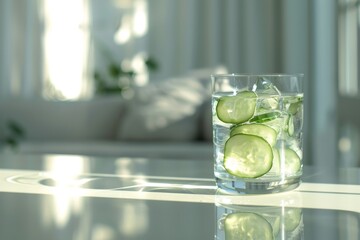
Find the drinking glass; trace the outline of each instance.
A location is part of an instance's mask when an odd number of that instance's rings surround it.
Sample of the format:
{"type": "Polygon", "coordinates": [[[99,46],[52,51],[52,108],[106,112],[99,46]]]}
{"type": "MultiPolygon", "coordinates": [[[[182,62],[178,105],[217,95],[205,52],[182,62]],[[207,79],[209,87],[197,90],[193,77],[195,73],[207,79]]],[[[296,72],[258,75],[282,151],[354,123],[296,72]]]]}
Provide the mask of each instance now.
{"type": "Polygon", "coordinates": [[[303,214],[301,208],[274,206],[263,206],[256,207],[252,206],[230,205],[216,205],[216,223],[215,240],[248,239],[303,239],[304,233],[303,214]]]}
{"type": "Polygon", "coordinates": [[[302,173],[302,166],[303,146],[302,142],[303,132],[303,74],[229,74],[225,75],[212,75],[212,103],[214,158],[214,173],[218,187],[228,193],[241,194],[258,194],[280,192],[290,190],[299,186],[302,173]]]}

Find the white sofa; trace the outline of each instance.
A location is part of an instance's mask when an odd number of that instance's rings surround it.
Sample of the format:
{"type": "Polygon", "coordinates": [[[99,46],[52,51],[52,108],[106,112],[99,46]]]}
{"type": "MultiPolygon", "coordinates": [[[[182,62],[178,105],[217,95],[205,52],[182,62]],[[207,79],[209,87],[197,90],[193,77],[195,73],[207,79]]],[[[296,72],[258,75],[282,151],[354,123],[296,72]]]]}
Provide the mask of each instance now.
{"type": "Polygon", "coordinates": [[[23,153],[47,153],[70,154],[82,154],[96,156],[134,157],[197,159],[212,160],[212,141],[210,91],[210,74],[226,71],[222,68],[213,69],[197,70],[183,76],[153,83],[136,89],[134,97],[126,101],[120,96],[97,97],[87,101],[65,102],[55,102],[40,100],[9,100],[0,102],[0,111],[4,114],[0,115],[0,123],[3,127],[9,119],[18,123],[24,128],[26,134],[25,140],[21,141],[17,151],[23,153]]]}

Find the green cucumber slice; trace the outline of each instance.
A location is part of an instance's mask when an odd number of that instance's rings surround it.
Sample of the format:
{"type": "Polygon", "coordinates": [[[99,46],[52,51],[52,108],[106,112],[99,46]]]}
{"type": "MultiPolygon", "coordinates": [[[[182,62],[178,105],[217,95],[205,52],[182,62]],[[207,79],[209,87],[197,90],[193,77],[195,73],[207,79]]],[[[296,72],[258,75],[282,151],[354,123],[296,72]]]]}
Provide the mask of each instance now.
{"type": "Polygon", "coordinates": [[[236,124],[245,122],[251,118],[254,114],[256,106],[257,99],[257,95],[253,92],[249,91],[240,92],[234,96],[224,96],[220,98],[216,107],[216,112],[219,119],[223,122],[236,124]]]}
{"type": "Polygon", "coordinates": [[[285,231],[290,232],[292,232],[300,225],[302,216],[302,210],[298,208],[285,208],[285,213],[284,217],[285,219],[284,223],[285,227],[285,231]]]}
{"type": "Polygon", "coordinates": [[[289,106],[288,111],[290,114],[295,115],[299,110],[302,104],[302,102],[294,102],[296,103],[291,103],[289,106]]]}
{"type": "Polygon", "coordinates": [[[285,160],[285,174],[288,175],[293,175],[300,171],[301,167],[301,160],[300,158],[294,150],[288,148],[284,150],[285,160]]]}
{"type": "Polygon", "coordinates": [[[249,239],[263,239],[261,240],[273,239],[273,231],[271,226],[269,222],[260,215],[255,213],[247,212],[235,212],[227,215],[224,223],[225,235],[225,240],[249,239]]]}
{"type": "Polygon", "coordinates": [[[287,123],[288,127],[287,128],[289,136],[292,136],[294,133],[294,124],[293,117],[291,114],[288,118],[288,125],[287,123]]]}
{"type": "Polygon", "coordinates": [[[250,122],[255,123],[264,123],[275,119],[281,116],[281,113],[277,111],[273,111],[275,112],[262,113],[264,114],[257,115],[250,119],[250,122]]]}
{"type": "Polygon", "coordinates": [[[277,237],[280,232],[281,226],[281,217],[278,215],[274,216],[265,218],[267,217],[264,218],[271,224],[273,232],[274,239],[278,239],[276,237],[276,235],[277,237]]]}
{"type": "Polygon", "coordinates": [[[273,148],[273,160],[272,167],[269,172],[269,174],[277,176],[281,175],[280,174],[280,158],[279,151],[275,148],[273,148]]]}
{"type": "Polygon", "coordinates": [[[245,134],[236,134],[228,139],[225,144],[224,151],[224,168],[231,174],[238,177],[245,178],[256,178],[261,176],[265,174],[270,170],[272,166],[273,154],[272,148],[268,142],[261,137],[245,134]]]}
{"type": "Polygon", "coordinates": [[[263,124],[243,124],[245,125],[240,125],[236,126],[231,130],[230,135],[231,136],[235,135],[240,133],[253,135],[261,137],[265,139],[271,146],[275,146],[277,136],[277,132],[272,128],[263,124]]]}

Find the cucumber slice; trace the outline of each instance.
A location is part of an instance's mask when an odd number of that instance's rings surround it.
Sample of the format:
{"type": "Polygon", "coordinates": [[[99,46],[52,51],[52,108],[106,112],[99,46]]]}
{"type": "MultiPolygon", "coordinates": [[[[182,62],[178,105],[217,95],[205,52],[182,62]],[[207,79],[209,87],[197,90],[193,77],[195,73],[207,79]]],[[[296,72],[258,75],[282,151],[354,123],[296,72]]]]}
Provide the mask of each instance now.
{"type": "Polygon", "coordinates": [[[262,113],[264,114],[257,115],[250,119],[250,122],[255,123],[264,123],[275,119],[281,116],[281,113],[277,111],[273,111],[275,112],[262,113]]]}
{"type": "Polygon", "coordinates": [[[265,139],[271,146],[275,146],[277,136],[277,132],[272,128],[263,124],[246,124],[242,125],[239,125],[233,128],[230,133],[230,136],[232,136],[240,133],[253,135],[261,137],[265,139]]]}
{"type": "Polygon", "coordinates": [[[224,168],[231,174],[238,177],[245,178],[254,178],[259,177],[265,174],[270,170],[272,166],[273,154],[272,148],[269,143],[262,138],[257,136],[245,134],[236,134],[228,139],[225,144],[224,153],[224,168]]]}
{"type": "Polygon", "coordinates": [[[220,98],[216,107],[216,112],[219,119],[223,122],[228,123],[232,123],[236,124],[245,122],[251,118],[254,114],[256,106],[257,97],[255,93],[250,91],[240,92],[234,96],[224,96],[220,98]]]}
{"type": "Polygon", "coordinates": [[[300,171],[301,166],[301,162],[300,158],[294,150],[288,148],[284,150],[285,160],[285,171],[286,175],[293,175],[300,171]]]}
{"type": "Polygon", "coordinates": [[[294,102],[296,103],[291,103],[289,106],[288,111],[289,113],[295,115],[299,110],[302,104],[302,102],[294,102]]]}
{"type": "Polygon", "coordinates": [[[289,136],[292,136],[294,133],[294,124],[293,117],[291,114],[288,118],[288,121],[287,128],[289,136]]]}
{"type": "Polygon", "coordinates": [[[285,219],[284,223],[285,227],[285,231],[290,232],[292,232],[300,225],[302,216],[302,210],[298,208],[285,208],[285,213],[284,217],[285,219]]]}
{"type": "Polygon", "coordinates": [[[271,225],[272,226],[274,239],[276,239],[276,236],[278,236],[280,232],[281,226],[281,217],[277,215],[278,216],[275,216],[271,219],[266,219],[271,225]]]}
{"type": "Polygon", "coordinates": [[[225,240],[250,239],[263,239],[261,240],[273,239],[273,231],[271,226],[269,222],[260,215],[255,213],[245,212],[237,212],[227,215],[224,224],[225,234],[225,240]]]}
{"type": "Polygon", "coordinates": [[[272,167],[269,172],[269,174],[277,176],[281,175],[280,174],[280,158],[279,151],[275,148],[273,148],[273,160],[272,167]]]}

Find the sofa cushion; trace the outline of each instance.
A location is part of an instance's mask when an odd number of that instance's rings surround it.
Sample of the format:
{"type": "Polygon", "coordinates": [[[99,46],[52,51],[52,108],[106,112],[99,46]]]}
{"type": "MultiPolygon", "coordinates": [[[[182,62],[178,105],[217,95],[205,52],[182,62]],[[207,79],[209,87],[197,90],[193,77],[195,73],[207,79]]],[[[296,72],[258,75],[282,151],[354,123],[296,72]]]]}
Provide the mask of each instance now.
{"type": "Polygon", "coordinates": [[[199,139],[203,139],[203,126],[202,117],[203,112],[202,107],[205,102],[210,99],[211,93],[210,84],[210,75],[215,73],[224,72],[224,68],[220,67],[212,69],[205,69],[197,70],[183,76],[156,82],[136,89],[134,98],[129,101],[122,123],[119,127],[117,136],[119,140],[162,141],[186,141],[199,139]]]}
{"type": "Polygon", "coordinates": [[[1,126],[5,125],[7,121],[13,121],[17,123],[24,129],[26,140],[31,141],[43,141],[63,140],[65,141],[97,139],[114,139],[117,125],[121,116],[124,101],[118,97],[101,97],[86,101],[62,102],[38,100],[17,99],[2,101],[0,103],[0,122],[1,126]]]}

